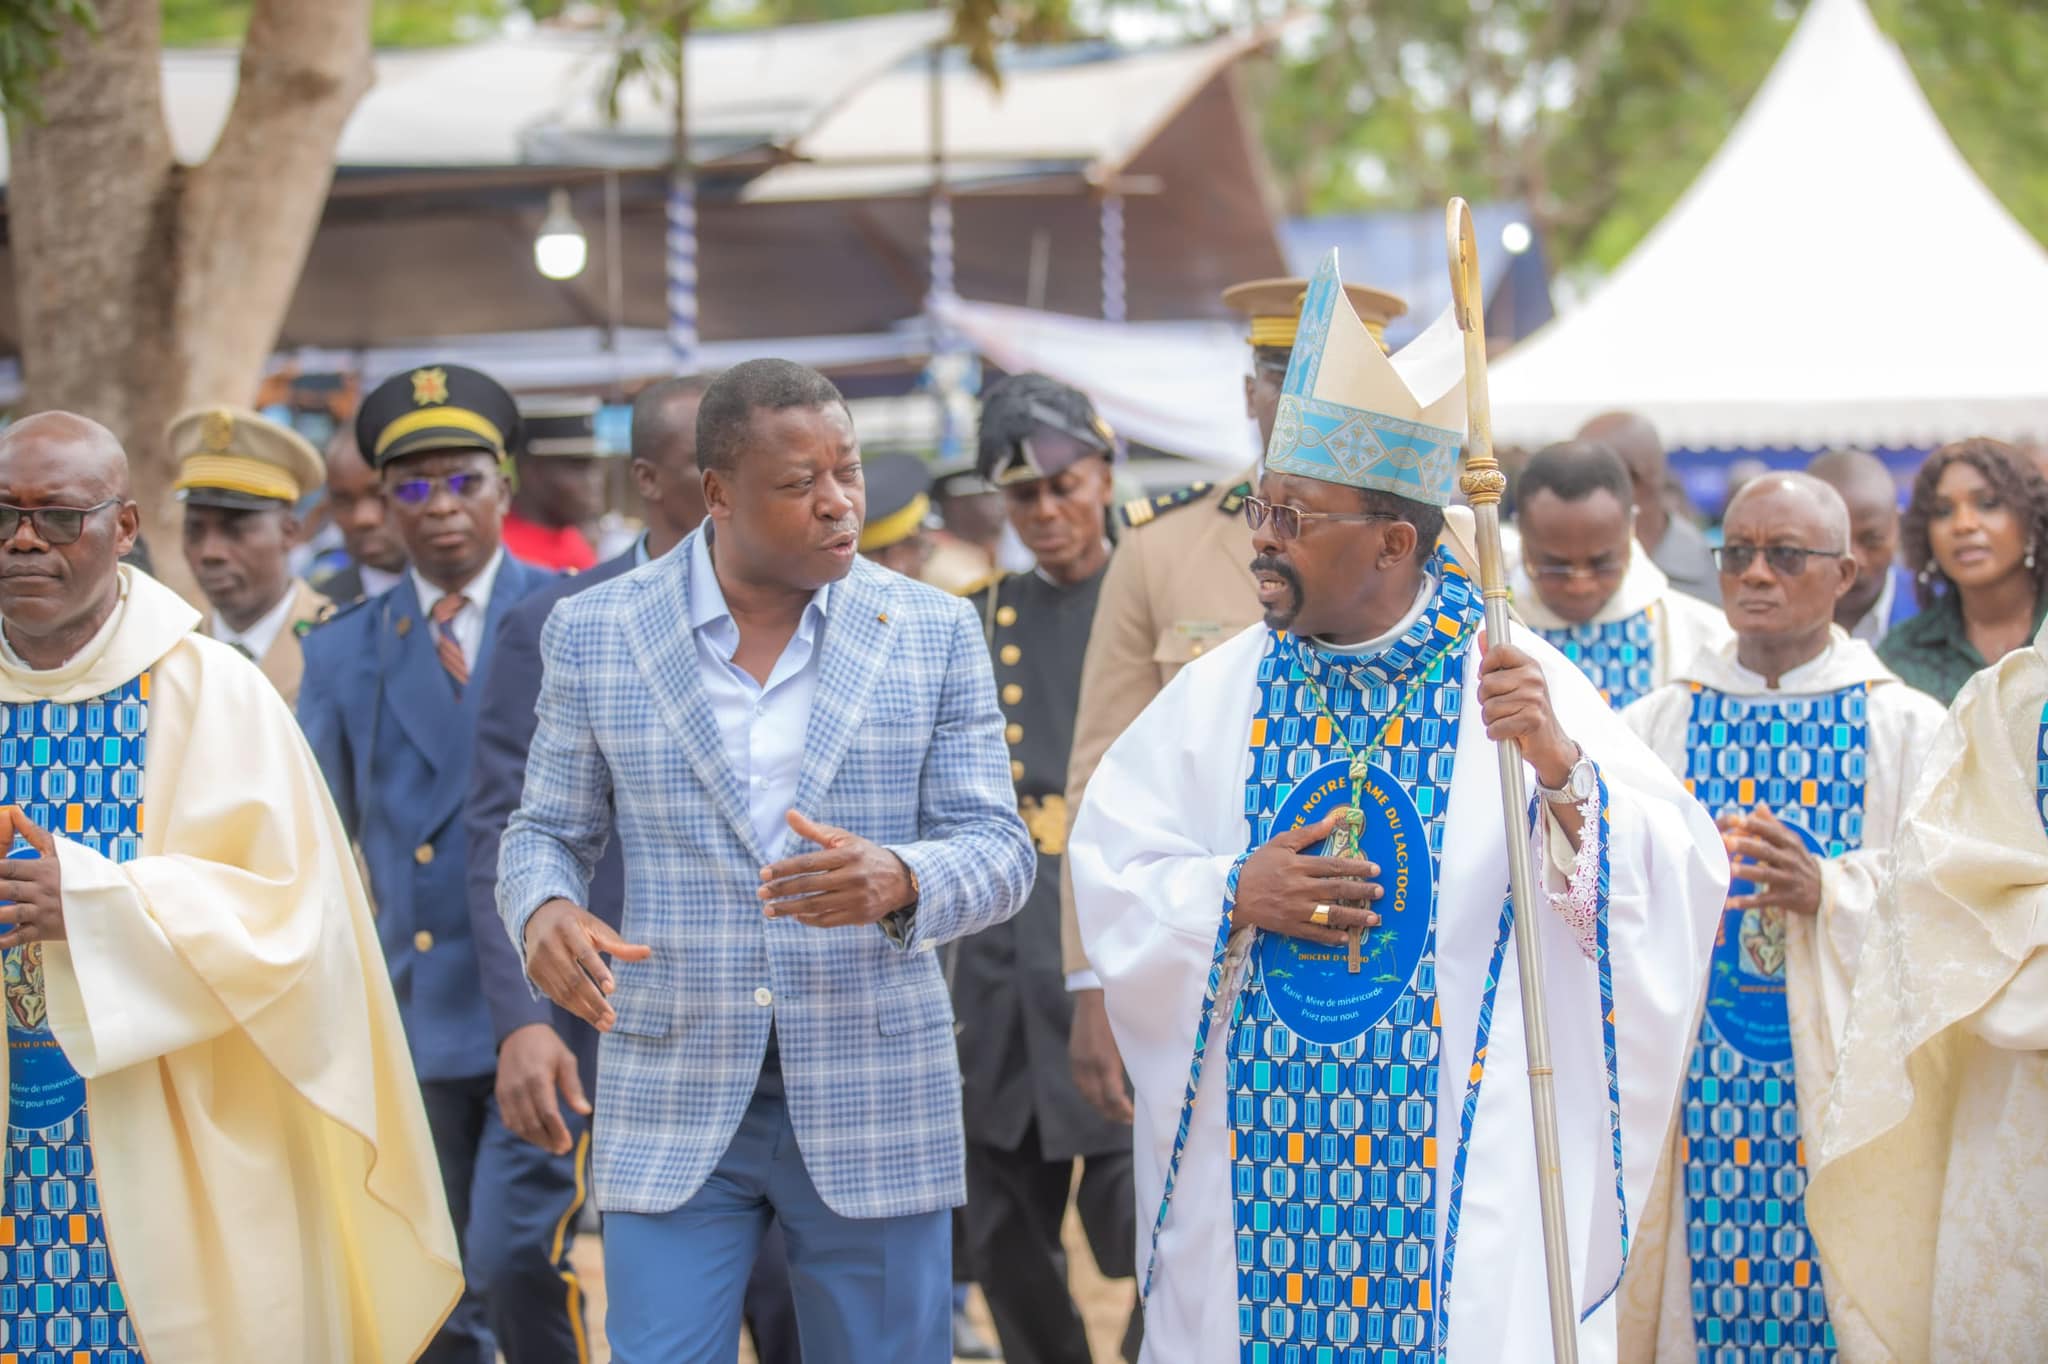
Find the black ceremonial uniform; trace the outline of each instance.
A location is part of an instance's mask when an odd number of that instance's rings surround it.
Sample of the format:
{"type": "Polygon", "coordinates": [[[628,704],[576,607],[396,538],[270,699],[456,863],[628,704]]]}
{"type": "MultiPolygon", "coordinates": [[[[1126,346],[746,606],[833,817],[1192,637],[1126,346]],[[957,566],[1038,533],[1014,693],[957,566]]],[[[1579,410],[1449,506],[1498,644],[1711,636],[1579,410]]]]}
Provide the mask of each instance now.
{"type": "Polygon", "coordinates": [[[1040,1249],[1049,1221],[1055,1243],[1072,1181],[1072,1159],[1085,1161],[1075,1202],[1098,1264],[1111,1278],[1132,1275],[1136,1238],[1130,1128],[1100,1116],[1075,1087],[1067,1051],[1072,1009],[1062,965],[1059,872],[1068,822],[1064,795],[1081,671],[1103,575],[1064,589],[1035,573],[1001,578],[968,597],[985,621],[1019,806],[1041,860],[1033,893],[1015,918],[958,942],[951,970],[958,1023],[969,1178],[965,1225],[973,1265],[995,1312],[1008,1364],[1085,1364],[1090,1357],[1074,1316],[1062,1265],[1046,1266],[1040,1249]],[[1000,1275],[1005,1291],[989,1290],[1000,1275]]]}

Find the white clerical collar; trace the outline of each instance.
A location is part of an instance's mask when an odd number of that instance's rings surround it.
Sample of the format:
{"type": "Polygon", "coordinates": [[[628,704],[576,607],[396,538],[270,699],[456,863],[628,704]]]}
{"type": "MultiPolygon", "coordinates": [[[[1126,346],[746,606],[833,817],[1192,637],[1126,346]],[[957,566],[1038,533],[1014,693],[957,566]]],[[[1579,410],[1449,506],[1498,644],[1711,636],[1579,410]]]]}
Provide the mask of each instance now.
{"type": "Polygon", "coordinates": [[[1376,637],[1356,644],[1338,645],[1319,638],[1311,638],[1310,642],[1318,651],[1353,658],[1365,657],[1384,651],[1404,636],[1433,604],[1439,582],[1433,572],[1425,571],[1415,599],[1408,611],[1392,629],[1376,637]]]}
{"type": "Polygon", "coordinates": [[[1692,682],[1731,695],[1811,696],[1837,691],[1849,686],[1893,683],[1898,680],[1864,641],[1853,639],[1838,625],[1830,625],[1828,645],[1813,658],[1783,674],[1774,689],[1762,675],[1744,666],[1738,658],[1739,640],[1731,637],[1718,646],[1702,648],[1690,664],[1671,679],[1675,682],[1692,682]]]}
{"type": "MultiPolygon", "coordinates": [[[[459,590],[470,606],[487,616],[494,584],[506,555],[501,545],[495,552],[484,568],[459,590]]],[[[422,613],[430,617],[434,606],[447,592],[425,581],[415,566],[408,569],[417,595],[422,613]]]]}
{"type": "Polygon", "coordinates": [[[238,645],[254,660],[261,660],[286,626],[297,594],[297,584],[295,580],[288,584],[284,597],[246,630],[238,631],[228,625],[218,610],[212,612],[210,633],[218,641],[232,645],[238,645]]]}

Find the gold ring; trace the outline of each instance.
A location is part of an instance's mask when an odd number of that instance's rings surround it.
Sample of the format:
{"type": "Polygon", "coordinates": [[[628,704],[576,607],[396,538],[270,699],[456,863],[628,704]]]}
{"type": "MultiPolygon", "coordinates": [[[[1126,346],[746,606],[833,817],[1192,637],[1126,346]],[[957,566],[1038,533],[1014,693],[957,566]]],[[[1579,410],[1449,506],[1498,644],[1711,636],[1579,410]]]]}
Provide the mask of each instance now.
{"type": "Polygon", "coordinates": [[[1328,927],[1330,923],[1331,906],[1327,904],[1317,904],[1314,908],[1310,917],[1310,923],[1318,927],[1328,927]]]}

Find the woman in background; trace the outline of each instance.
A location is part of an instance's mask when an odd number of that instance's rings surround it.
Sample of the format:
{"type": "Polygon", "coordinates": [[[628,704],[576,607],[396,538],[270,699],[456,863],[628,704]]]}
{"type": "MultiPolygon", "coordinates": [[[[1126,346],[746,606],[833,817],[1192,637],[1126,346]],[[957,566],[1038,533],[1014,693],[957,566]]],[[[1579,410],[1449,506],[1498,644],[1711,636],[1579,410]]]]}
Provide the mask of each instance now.
{"type": "Polygon", "coordinates": [[[1901,545],[1923,610],[1893,630],[1879,647],[1880,658],[1904,680],[1947,706],[1970,676],[2032,640],[2048,610],[2048,482],[2031,461],[2009,444],[1975,437],[1940,447],[1921,465],[1901,525],[1901,545]]]}

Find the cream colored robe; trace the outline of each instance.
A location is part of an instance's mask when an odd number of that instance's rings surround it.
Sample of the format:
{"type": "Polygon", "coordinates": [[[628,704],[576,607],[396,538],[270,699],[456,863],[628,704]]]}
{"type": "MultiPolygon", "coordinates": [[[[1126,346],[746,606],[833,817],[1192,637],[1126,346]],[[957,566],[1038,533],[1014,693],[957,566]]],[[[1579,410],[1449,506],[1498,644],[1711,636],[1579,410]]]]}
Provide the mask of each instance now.
{"type": "MultiPolygon", "coordinates": [[[[1940,705],[1891,674],[1869,646],[1835,627],[1826,653],[1781,678],[1778,697],[1823,693],[1862,683],[1869,687],[1863,844],[1859,849],[1821,863],[1821,908],[1816,916],[1791,915],[1786,920],[1786,1000],[1793,1046],[1801,1129],[1810,1163],[1836,1061],[1835,1043],[1847,1021],[1851,987],[1889,862],[1900,815],[1923,757],[1944,720],[1940,705]]],[[[1680,1124],[1675,1119],[1657,1184],[1636,1233],[1619,1297],[1620,1357],[1625,1364],[1692,1364],[1698,1358],[1690,1297],[1690,1262],[1685,1250],[1685,1189],[1676,1168],[1680,1124]]],[[[1732,636],[1717,648],[1703,650],[1667,685],[1624,710],[1622,719],[1682,778],[1687,767],[1686,730],[1696,683],[1733,696],[1770,696],[1763,678],[1738,664],[1732,636]]],[[[1819,1248],[1831,1320],[1837,1325],[1852,1296],[1836,1278],[1825,1245],[1819,1248]]]]}
{"type": "Polygon", "coordinates": [[[2013,653],[1966,684],[1938,736],[1919,756],[1924,775],[1901,821],[1892,874],[1864,948],[1808,1200],[1808,1215],[1835,1276],[1852,1289],[1860,1312],[1837,1327],[1846,1361],[2031,1361],[2048,1357],[2048,841],[2035,800],[2040,723],[2048,691],[2048,629],[2029,648],[2013,653]]]}
{"type": "Polygon", "coordinates": [[[106,627],[74,660],[53,671],[27,671],[0,658],[0,701],[79,702],[150,672],[142,855],[122,865],[57,836],[68,942],[49,942],[43,955],[49,1023],[66,1056],[85,1079],[98,1184],[114,1267],[149,1364],[348,1364],[415,1359],[457,1299],[462,1280],[430,1137],[370,914],[323,778],[289,711],[263,675],[196,631],[196,612],[155,580],[122,568],[123,601],[106,627]]]}
{"type": "MultiPolygon", "coordinates": [[[[1631,542],[1631,559],[1620,586],[1588,623],[1599,625],[1626,619],[1651,610],[1654,634],[1653,685],[1661,686],[1675,678],[1702,649],[1718,648],[1733,638],[1722,608],[1671,588],[1668,578],[1639,543],[1631,542]]],[[[1511,558],[1511,589],[1518,614],[1536,630],[1565,629],[1569,623],[1547,608],[1536,591],[1519,553],[1511,558]]]]}

